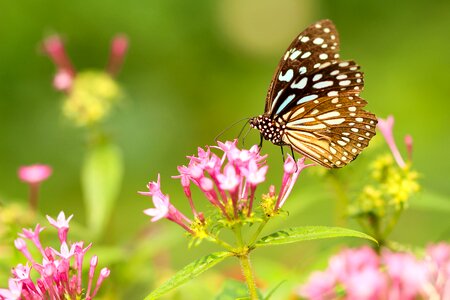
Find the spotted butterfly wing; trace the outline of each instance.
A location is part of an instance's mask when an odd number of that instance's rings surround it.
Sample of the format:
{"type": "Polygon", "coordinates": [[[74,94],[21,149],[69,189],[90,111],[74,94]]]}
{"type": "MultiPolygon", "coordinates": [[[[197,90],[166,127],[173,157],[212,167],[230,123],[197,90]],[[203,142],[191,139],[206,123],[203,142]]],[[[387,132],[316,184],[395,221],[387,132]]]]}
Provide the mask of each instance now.
{"type": "Polygon", "coordinates": [[[294,39],[281,60],[270,85],[267,96],[264,114],[250,120],[250,125],[260,131],[262,136],[273,143],[280,146],[287,145],[319,164],[328,168],[338,168],[344,166],[354,159],[367,146],[369,141],[375,134],[375,128],[377,121],[375,115],[362,109],[368,103],[358,96],[363,88],[363,74],[357,64],[352,61],[343,61],[339,59],[339,38],[334,24],[329,20],[322,20],[310,26],[294,39]]]}

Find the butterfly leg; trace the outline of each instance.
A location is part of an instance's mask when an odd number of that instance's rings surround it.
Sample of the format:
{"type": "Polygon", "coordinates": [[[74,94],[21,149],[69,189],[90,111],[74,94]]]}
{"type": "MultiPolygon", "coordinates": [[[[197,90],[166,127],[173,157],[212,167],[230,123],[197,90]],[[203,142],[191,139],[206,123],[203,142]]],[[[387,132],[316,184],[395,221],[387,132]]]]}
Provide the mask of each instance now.
{"type": "Polygon", "coordinates": [[[280,146],[282,156],[283,164],[285,162],[284,151],[283,146],[280,146]]]}
{"type": "Polygon", "coordinates": [[[263,136],[264,135],[260,134],[260,141],[258,146],[260,150],[261,151],[263,143],[263,136]]]}

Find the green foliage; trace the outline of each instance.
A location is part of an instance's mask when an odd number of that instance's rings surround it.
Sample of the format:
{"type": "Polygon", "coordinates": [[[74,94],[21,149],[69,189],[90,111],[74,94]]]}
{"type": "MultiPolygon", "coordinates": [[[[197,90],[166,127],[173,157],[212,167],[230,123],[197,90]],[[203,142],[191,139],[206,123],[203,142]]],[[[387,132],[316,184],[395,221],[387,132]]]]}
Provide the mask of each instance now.
{"type": "Polygon", "coordinates": [[[255,245],[256,247],[285,244],[303,241],[331,238],[340,237],[355,237],[367,239],[372,241],[376,243],[377,241],[369,235],[353,230],[337,227],[313,226],[304,226],[302,227],[297,227],[281,230],[261,238],[255,245]]]}
{"type": "Polygon", "coordinates": [[[110,219],[112,212],[120,190],[123,173],[122,157],[119,149],[115,144],[105,141],[92,144],[92,148],[88,149],[82,169],[82,183],[83,187],[85,204],[87,209],[87,214],[88,226],[94,237],[100,237],[110,219]]]}
{"type": "Polygon", "coordinates": [[[148,295],[145,299],[146,300],[156,299],[177,287],[198,276],[226,258],[233,254],[229,252],[215,252],[199,259],[189,264],[179,271],[161,286],[148,295]]]}
{"type": "MultiPolygon", "coordinates": [[[[217,296],[214,300],[228,300],[245,299],[249,299],[248,294],[248,288],[245,284],[244,282],[233,280],[227,280],[224,284],[222,290],[217,296]]],[[[258,289],[259,298],[262,299],[262,296],[258,289]]]]}

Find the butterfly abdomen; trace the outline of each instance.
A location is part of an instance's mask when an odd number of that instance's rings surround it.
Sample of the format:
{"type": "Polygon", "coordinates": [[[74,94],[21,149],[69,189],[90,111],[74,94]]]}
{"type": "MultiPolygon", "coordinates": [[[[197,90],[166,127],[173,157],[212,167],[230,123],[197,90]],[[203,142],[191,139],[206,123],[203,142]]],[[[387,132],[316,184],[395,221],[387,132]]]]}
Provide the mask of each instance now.
{"type": "Polygon", "coordinates": [[[249,121],[251,127],[259,130],[263,138],[271,142],[276,145],[285,145],[282,139],[286,126],[282,120],[276,121],[267,116],[263,115],[258,116],[253,118],[249,121]]]}

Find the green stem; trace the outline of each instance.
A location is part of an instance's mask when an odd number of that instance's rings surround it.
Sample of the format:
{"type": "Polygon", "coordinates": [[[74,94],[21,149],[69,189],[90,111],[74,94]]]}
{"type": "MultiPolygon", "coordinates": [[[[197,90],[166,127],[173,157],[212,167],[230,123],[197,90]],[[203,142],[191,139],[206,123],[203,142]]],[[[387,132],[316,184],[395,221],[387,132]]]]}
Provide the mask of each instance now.
{"type": "Polygon", "coordinates": [[[235,249],[229,244],[224,241],[221,240],[216,237],[212,236],[208,236],[208,240],[209,240],[223,247],[231,252],[233,252],[235,249]]]}
{"type": "Polygon", "coordinates": [[[388,224],[386,226],[384,232],[383,230],[383,234],[382,238],[384,239],[388,238],[387,237],[392,231],[397,223],[400,216],[403,210],[404,209],[400,209],[396,210],[393,216],[390,220],[388,224]]]}
{"type": "Polygon", "coordinates": [[[256,287],[250,261],[249,254],[247,253],[248,254],[238,256],[239,258],[242,271],[245,277],[249,292],[250,299],[253,300],[257,300],[258,296],[256,287]]]}
{"type": "Polygon", "coordinates": [[[265,218],[260,224],[256,231],[252,237],[249,244],[251,248],[252,245],[253,246],[257,239],[259,235],[267,223],[269,219],[270,218],[265,218]]]}
{"type": "Polygon", "coordinates": [[[238,246],[241,247],[245,244],[244,243],[242,236],[241,230],[241,226],[240,225],[236,225],[232,227],[235,234],[238,246]]]}

